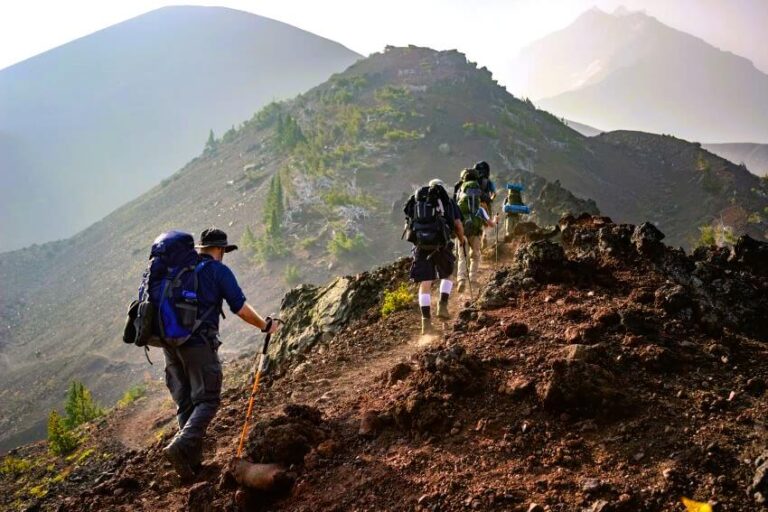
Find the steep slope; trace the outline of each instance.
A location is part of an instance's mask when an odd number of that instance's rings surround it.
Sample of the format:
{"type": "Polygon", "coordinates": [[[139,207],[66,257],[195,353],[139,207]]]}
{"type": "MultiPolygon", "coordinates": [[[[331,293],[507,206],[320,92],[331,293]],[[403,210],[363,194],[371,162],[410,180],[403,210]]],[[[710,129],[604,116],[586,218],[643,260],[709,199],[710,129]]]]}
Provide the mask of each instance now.
{"type": "MultiPolygon", "coordinates": [[[[39,437],[45,412],[59,403],[67,380],[78,374],[107,404],[117,398],[130,381],[140,378],[147,367],[139,351],[127,349],[118,341],[125,307],[133,293],[152,239],[161,231],[175,226],[198,233],[212,224],[225,228],[243,249],[226,258],[239,276],[247,296],[258,307],[272,312],[288,283],[299,274],[303,281],[319,283],[338,273],[355,273],[408,252],[409,246],[400,240],[403,219],[397,204],[418,184],[436,176],[453,183],[460,169],[480,159],[488,160],[502,182],[523,178],[529,189],[525,199],[541,199],[539,217],[549,223],[568,211],[600,211],[619,220],[649,218],[667,230],[673,244],[698,236],[698,226],[714,221],[734,201],[742,211],[752,213],[766,207],[765,184],[744,170],[678,139],[622,131],[588,140],[557,119],[508,94],[485,69],[479,69],[459,53],[410,47],[392,48],[361,61],[312,90],[288,102],[269,105],[236,130],[215,143],[167,181],[71,239],[0,256],[0,281],[9,292],[0,296],[4,327],[0,379],[0,447],[12,446],[11,436],[39,437]],[[278,179],[285,196],[280,209],[275,209],[278,179]],[[676,201],[683,192],[696,199],[695,203],[676,201]]],[[[225,351],[229,356],[250,344],[253,331],[232,320],[224,324],[225,351]]],[[[739,227],[745,229],[766,228],[763,220],[739,227]]]]}
{"type": "Polygon", "coordinates": [[[138,403],[84,429],[86,442],[69,460],[47,456],[44,443],[21,448],[4,461],[0,482],[5,490],[0,502],[7,507],[47,510],[368,510],[587,510],[594,511],[679,510],[681,495],[715,503],[724,510],[744,512],[760,509],[768,495],[768,438],[765,433],[768,323],[763,313],[768,304],[767,246],[744,237],[732,250],[702,250],[689,257],[660,243],[664,235],[650,225],[616,225],[603,217],[563,218],[562,246],[544,241],[518,247],[512,259],[486,282],[478,300],[468,302],[438,336],[419,337],[416,307],[381,318],[382,293],[406,280],[407,259],[374,271],[337,279],[322,289],[337,291],[332,302],[316,303],[317,289],[303,286],[286,295],[281,313],[288,323],[274,345],[275,364],[259,394],[245,457],[252,462],[284,464],[292,489],[272,494],[239,487],[230,472],[250,387],[250,360],[228,365],[224,403],[212,426],[202,471],[193,482],[180,483],[162,462],[160,450],[174,432],[171,406],[138,403]],[[140,446],[127,446],[123,432],[131,417],[156,418],[140,446]]]}
{"type": "Polygon", "coordinates": [[[527,66],[530,83],[526,93],[539,98],[536,103],[557,115],[609,130],[630,129],[658,133],[668,133],[691,140],[714,140],[732,142],[747,140],[768,143],[768,125],[764,121],[768,115],[768,75],[761,72],[748,60],[718,49],[697,38],[673,29],[644,14],[621,12],[612,15],[594,8],[577,19],[572,25],[533,44],[522,52],[520,65],[527,66]]]}
{"type": "Polygon", "coordinates": [[[316,85],[361,57],[336,43],[273,20],[223,7],[166,7],[112,26],[0,71],[0,146],[6,137],[11,138],[18,158],[7,162],[3,151],[0,187],[0,252],[69,236],[96,221],[121,204],[148,190],[181,166],[202,147],[211,128],[220,134],[243,119],[244,113],[253,112],[274,99],[287,98],[316,85]]]}
{"type": "Polygon", "coordinates": [[[759,176],[768,176],[768,144],[742,143],[733,143],[731,144],[724,143],[720,144],[703,144],[704,148],[735,163],[744,164],[753,173],[759,176]]]}

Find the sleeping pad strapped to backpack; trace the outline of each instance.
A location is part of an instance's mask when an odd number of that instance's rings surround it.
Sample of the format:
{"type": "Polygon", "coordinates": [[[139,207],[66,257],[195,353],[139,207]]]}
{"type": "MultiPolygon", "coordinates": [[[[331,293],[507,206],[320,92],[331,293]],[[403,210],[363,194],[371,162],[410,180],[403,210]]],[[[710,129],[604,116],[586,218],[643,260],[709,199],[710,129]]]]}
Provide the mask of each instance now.
{"type": "Polygon", "coordinates": [[[169,231],[158,236],[153,243],[150,254],[150,263],[145,271],[139,288],[138,299],[131,303],[124,333],[123,341],[141,346],[179,347],[199,328],[202,323],[214,310],[216,306],[211,306],[202,315],[198,315],[198,273],[210,260],[201,260],[195,250],[193,235],[179,231],[169,231]]]}
{"type": "Polygon", "coordinates": [[[431,187],[425,186],[418,190],[409,200],[404,209],[408,222],[408,241],[414,244],[417,248],[434,250],[447,245],[450,241],[451,233],[446,217],[446,209],[450,207],[450,199],[446,191],[440,185],[431,187]]]}
{"type": "Polygon", "coordinates": [[[462,183],[458,193],[458,205],[464,217],[464,232],[466,236],[478,236],[482,233],[485,221],[481,216],[479,211],[481,207],[484,194],[480,184],[474,180],[469,180],[462,183]]]}

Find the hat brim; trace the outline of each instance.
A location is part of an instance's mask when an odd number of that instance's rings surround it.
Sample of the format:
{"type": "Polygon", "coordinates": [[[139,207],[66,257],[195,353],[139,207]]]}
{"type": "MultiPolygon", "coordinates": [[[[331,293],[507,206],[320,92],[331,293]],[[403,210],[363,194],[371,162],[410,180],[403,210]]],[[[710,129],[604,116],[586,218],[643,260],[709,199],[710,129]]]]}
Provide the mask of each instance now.
{"type": "Polygon", "coordinates": [[[238,249],[238,246],[233,244],[224,245],[214,244],[198,244],[194,246],[196,247],[194,248],[218,247],[223,248],[225,253],[228,253],[238,249]]]}

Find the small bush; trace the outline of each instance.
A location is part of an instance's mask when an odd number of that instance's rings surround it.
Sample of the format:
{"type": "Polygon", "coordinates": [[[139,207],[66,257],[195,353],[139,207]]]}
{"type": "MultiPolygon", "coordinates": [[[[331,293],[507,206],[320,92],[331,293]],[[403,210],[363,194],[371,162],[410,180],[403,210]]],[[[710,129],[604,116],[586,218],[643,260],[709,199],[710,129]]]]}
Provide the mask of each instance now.
{"type": "Polygon", "coordinates": [[[358,254],[363,252],[367,246],[367,243],[363,235],[359,233],[352,237],[347,236],[343,231],[336,231],[332,239],[328,242],[327,247],[328,252],[336,258],[344,256],[348,256],[358,254]]]}
{"type": "Polygon", "coordinates": [[[133,386],[126,390],[122,398],[116,403],[119,408],[125,407],[129,405],[146,394],[146,386],[142,384],[138,384],[133,386]]]}
{"type": "Polygon", "coordinates": [[[68,430],[65,421],[56,411],[52,411],[49,416],[48,423],[48,436],[49,450],[56,455],[65,455],[72,452],[79,444],[77,437],[72,432],[68,430]]]}
{"type": "Polygon", "coordinates": [[[385,292],[381,309],[381,315],[385,317],[394,312],[406,309],[412,306],[415,297],[406,283],[401,283],[399,287],[393,290],[387,290],[385,292]]]}
{"type": "Polygon", "coordinates": [[[288,254],[288,249],[283,239],[267,236],[256,241],[256,246],[255,257],[256,261],[263,262],[284,257],[288,254]]]}
{"type": "Polygon", "coordinates": [[[294,286],[300,282],[301,277],[300,272],[297,266],[292,264],[288,264],[285,268],[283,274],[283,278],[285,282],[288,286],[294,286]]]}
{"type": "Polygon", "coordinates": [[[696,244],[697,247],[724,246],[727,245],[734,245],[738,239],[731,227],[720,224],[718,225],[706,225],[699,227],[700,235],[699,239],[696,244]]]}
{"type": "Polygon", "coordinates": [[[23,474],[32,467],[32,463],[27,460],[9,455],[4,457],[0,465],[0,474],[14,478],[15,478],[23,474]]]}
{"type": "Polygon", "coordinates": [[[462,125],[462,127],[467,135],[473,135],[482,136],[495,139],[498,138],[498,133],[496,127],[487,123],[479,123],[467,122],[462,125]]]}
{"type": "Polygon", "coordinates": [[[422,134],[416,131],[408,131],[397,129],[385,132],[383,136],[385,140],[392,142],[404,141],[415,140],[422,138],[422,134]]]}
{"type": "Polygon", "coordinates": [[[696,245],[699,247],[708,247],[716,245],[715,233],[714,228],[710,225],[699,226],[700,236],[696,245]]]}
{"type": "Polygon", "coordinates": [[[373,197],[365,193],[352,194],[345,190],[335,190],[330,190],[322,194],[322,199],[326,205],[331,207],[340,206],[358,206],[366,208],[371,207],[375,205],[375,201],[373,197]]]}

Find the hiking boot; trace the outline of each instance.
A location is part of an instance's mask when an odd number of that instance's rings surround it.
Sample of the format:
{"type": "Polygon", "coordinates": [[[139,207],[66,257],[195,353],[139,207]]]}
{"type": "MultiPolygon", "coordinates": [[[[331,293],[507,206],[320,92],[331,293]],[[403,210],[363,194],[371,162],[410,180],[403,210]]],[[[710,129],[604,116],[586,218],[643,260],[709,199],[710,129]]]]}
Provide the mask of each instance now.
{"type": "Polygon", "coordinates": [[[450,319],[450,314],[448,310],[448,302],[442,301],[438,302],[437,313],[438,318],[445,320],[450,319]]]}
{"type": "Polygon", "coordinates": [[[178,438],[174,438],[174,440],[162,450],[165,458],[172,466],[182,480],[183,481],[187,481],[194,478],[194,472],[191,466],[190,462],[184,449],[179,443],[178,438]]]}
{"type": "Polygon", "coordinates": [[[421,332],[422,335],[427,335],[434,334],[435,332],[434,328],[433,328],[431,323],[431,319],[429,318],[422,317],[421,332]]]}

